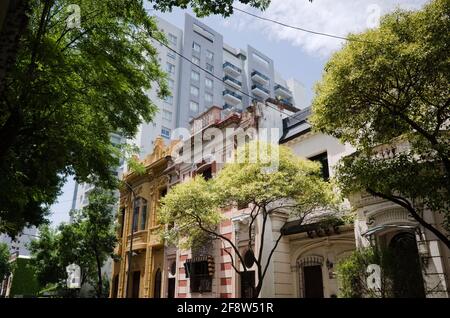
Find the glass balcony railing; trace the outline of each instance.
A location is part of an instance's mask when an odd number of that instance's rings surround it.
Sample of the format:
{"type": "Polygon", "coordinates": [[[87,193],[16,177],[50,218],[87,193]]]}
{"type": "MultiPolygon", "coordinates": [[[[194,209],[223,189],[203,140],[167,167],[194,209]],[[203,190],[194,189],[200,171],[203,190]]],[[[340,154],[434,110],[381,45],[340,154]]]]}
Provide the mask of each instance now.
{"type": "Polygon", "coordinates": [[[229,68],[233,70],[238,73],[241,73],[242,72],[241,69],[229,62],[225,62],[223,65],[224,70],[225,68],[229,68]]]}
{"type": "Polygon", "coordinates": [[[227,75],[222,79],[225,81],[229,80],[230,81],[234,83],[238,86],[240,87],[242,86],[242,82],[231,77],[227,75]]]}
{"type": "Polygon", "coordinates": [[[285,87],[280,84],[276,84],[274,87],[274,90],[280,90],[284,92],[289,95],[291,95],[292,94],[290,90],[289,89],[285,87]]]}
{"type": "Polygon", "coordinates": [[[268,95],[270,95],[270,91],[266,88],[259,84],[254,84],[251,86],[252,90],[254,89],[258,89],[264,92],[268,95]]]}
{"type": "Polygon", "coordinates": [[[230,95],[240,100],[242,100],[242,96],[230,90],[226,89],[223,92],[223,96],[228,95],[230,95]]]}
{"type": "Polygon", "coordinates": [[[255,70],[251,73],[251,77],[257,76],[261,78],[266,81],[269,81],[270,80],[269,77],[256,70],[255,70]]]}

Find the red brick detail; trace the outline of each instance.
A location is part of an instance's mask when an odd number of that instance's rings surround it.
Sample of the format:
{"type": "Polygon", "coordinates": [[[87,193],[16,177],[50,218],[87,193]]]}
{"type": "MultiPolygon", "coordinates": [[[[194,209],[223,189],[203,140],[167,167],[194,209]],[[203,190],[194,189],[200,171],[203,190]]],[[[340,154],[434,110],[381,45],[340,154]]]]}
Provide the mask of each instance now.
{"type": "Polygon", "coordinates": [[[185,274],[185,268],[184,267],[180,267],[179,269],[179,273],[181,274],[185,274]]]}
{"type": "Polygon", "coordinates": [[[232,234],[230,231],[229,233],[223,234],[222,235],[230,240],[232,239],[232,234]]]}
{"type": "Polygon", "coordinates": [[[232,269],[232,265],[231,262],[226,262],[228,263],[221,263],[221,270],[223,271],[227,270],[231,270],[232,269]]]}
{"type": "Polygon", "coordinates": [[[232,284],[231,278],[221,278],[221,285],[224,286],[228,286],[232,284]]]}
{"type": "Polygon", "coordinates": [[[224,256],[224,255],[228,255],[228,253],[224,251],[226,250],[231,253],[232,248],[230,247],[226,248],[222,248],[221,251],[221,255],[224,256]]]}
{"type": "Polygon", "coordinates": [[[181,287],[186,287],[187,285],[187,280],[179,280],[178,286],[181,287]]]}
{"type": "Polygon", "coordinates": [[[230,220],[224,220],[223,222],[222,220],[221,226],[223,227],[230,226],[232,225],[232,221],[230,220]]]}
{"type": "Polygon", "coordinates": [[[178,293],[178,298],[186,298],[187,294],[186,296],[186,293],[178,293]]]}
{"type": "Polygon", "coordinates": [[[232,294],[230,293],[221,293],[220,296],[220,298],[232,298],[232,294]]]}
{"type": "Polygon", "coordinates": [[[188,256],[186,255],[180,255],[180,256],[179,258],[182,263],[184,261],[187,260],[188,256]]]}

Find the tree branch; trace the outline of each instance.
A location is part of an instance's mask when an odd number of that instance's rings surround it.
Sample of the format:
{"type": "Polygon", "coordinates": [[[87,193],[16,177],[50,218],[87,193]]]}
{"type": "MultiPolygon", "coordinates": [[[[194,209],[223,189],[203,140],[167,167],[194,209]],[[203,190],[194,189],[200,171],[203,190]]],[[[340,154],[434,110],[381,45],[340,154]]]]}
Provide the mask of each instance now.
{"type": "Polygon", "coordinates": [[[433,226],[425,221],[414,208],[408,200],[404,198],[398,196],[390,195],[375,191],[367,187],[366,191],[371,194],[390,201],[395,203],[401,206],[407,210],[420,225],[427,229],[439,238],[447,247],[450,251],[450,241],[445,234],[441,232],[433,226]]]}

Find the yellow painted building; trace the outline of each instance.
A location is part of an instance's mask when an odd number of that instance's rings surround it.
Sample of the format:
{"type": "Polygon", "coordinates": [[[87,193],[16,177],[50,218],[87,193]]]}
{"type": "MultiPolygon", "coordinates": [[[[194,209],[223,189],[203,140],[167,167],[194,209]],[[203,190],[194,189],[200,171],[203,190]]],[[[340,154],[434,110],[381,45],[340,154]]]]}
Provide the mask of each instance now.
{"type": "Polygon", "coordinates": [[[110,298],[159,298],[162,294],[162,282],[167,274],[164,262],[164,245],[158,233],[160,226],[157,222],[157,217],[156,213],[160,198],[166,194],[169,178],[165,171],[170,161],[170,155],[177,142],[173,142],[168,146],[164,145],[163,139],[160,137],[156,139],[153,151],[142,162],[145,167],[145,173],[139,174],[133,172],[123,175],[124,186],[120,189],[120,206],[118,216],[118,243],[114,253],[119,257],[113,264],[110,298]],[[131,265],[131,270],[129,273],[129,260],[130,250],[132,250],[131,265]]]}

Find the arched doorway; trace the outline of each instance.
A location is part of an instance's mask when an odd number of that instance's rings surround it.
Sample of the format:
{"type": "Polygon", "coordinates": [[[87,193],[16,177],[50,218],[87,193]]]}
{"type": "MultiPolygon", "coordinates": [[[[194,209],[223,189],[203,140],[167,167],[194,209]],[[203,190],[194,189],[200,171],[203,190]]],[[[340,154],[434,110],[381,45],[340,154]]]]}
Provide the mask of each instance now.
{"type": "Polygon", "coordinates": [[[160,271],[159,267],[155,273],[154,282],[154,298],[161,298],[161,283],[162,279],[161,270],[160,271]]]}
{"type": "Polygon", "coordinates": [[[324,298],[324,285],[322,272],[322,268],[324,260],[322,256],[308,256],[299,260],[297,264],[299,271],[299,293],[301,298],[324,298]]]}
{"type": "Polygon", "coordinates": [[[409,232],[404,232],[396,235],[392,238],[389,244],[389,248],[392,253],[392,272],[393,296],[397,298],[421,298],[425,297],[424,285],[417,245],[414,234],[409,232]]]}

